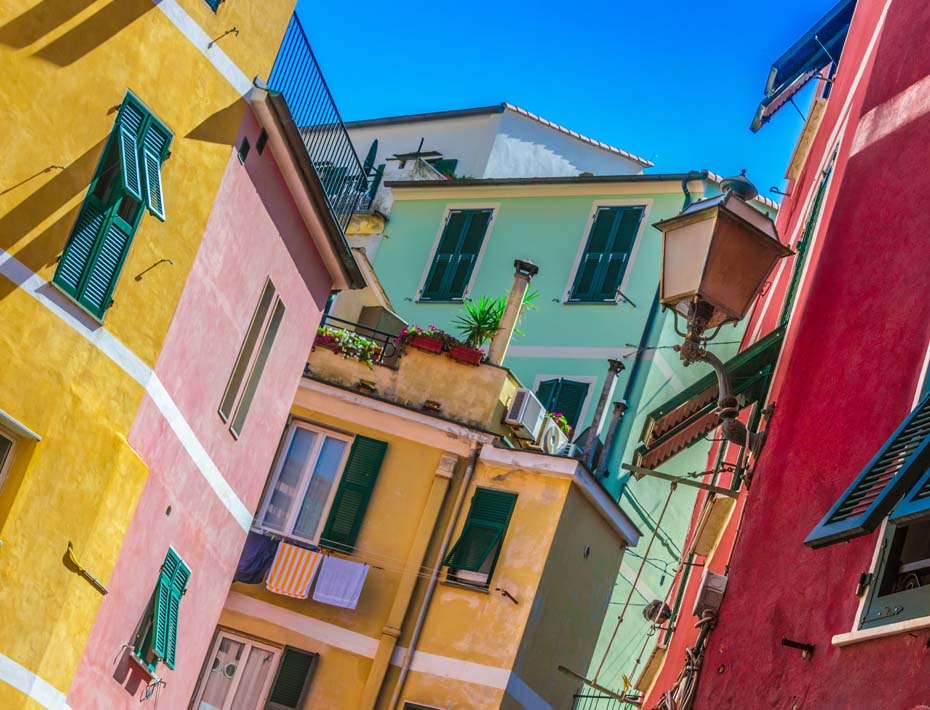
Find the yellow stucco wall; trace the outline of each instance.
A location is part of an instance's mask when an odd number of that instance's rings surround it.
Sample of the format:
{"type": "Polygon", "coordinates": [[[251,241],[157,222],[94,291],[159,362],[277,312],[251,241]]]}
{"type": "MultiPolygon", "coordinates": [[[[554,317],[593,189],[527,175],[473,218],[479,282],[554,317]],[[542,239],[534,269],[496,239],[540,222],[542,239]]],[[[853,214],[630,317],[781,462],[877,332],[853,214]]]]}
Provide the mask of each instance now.
{"type": "MultiPolygon", "coordinates": [[[[0,247],[47,281],[51,279],[125,92],[130,88],[176,134],[163,173],[167,223],[144,216],[102,326],[149,366],[154,365],[199,244],[246,105],[235,90],[151,0],[99,0],[72,4],[34,0],[0,3],[0,62],[5,78],[0,88],[0,120],[4,133],[3,182],[0,186],[0,247]],[[133,278],[160,260],[170,258],[139,278],[133,278]]],[[[148,473],[145,466],[126,441],[143,393],[140,386],[82,336],[10,280],[0,274],[0,408],[42,437],[41,442],[19,446],[0,498],[0,652],[66,693],[102,597],[62,563],[68,541],[73,542],[78,559],[106,584],[148,473]]],[[[247,76],[267,76],[294,2],[225,3],[216,17],[202,0],[179,0],[181,4],[211,37],[236,24],[241,34],[221,40],[222,46],[247,76]]],[[[32,707],[25,697],[0,681],[0,708],[32,707]]]]}

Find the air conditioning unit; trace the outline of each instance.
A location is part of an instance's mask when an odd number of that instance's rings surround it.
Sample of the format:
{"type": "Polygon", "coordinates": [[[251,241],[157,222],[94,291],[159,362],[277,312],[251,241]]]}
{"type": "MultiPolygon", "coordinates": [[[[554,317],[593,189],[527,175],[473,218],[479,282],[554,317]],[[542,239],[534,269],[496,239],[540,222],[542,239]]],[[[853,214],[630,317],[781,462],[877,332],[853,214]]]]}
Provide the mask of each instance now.
{"type": "Polygon", "coordinates": [[[584,455],[584,451],[582,446],[576,443],[566,442],[557,453],[561,456],[578,459],[583,459],[584,455]]]}
{"type": "Polygon", "coordinates": [[[546,417],[536,442],[537,447],[546,453],[556,455],[564,448],[568,441],[566,436],[554,421],[550,418],[546,417]]]}
{"type": "Polygon", "coordinates": [[[516,392],[504,418],[504,423],[513,428],[517,436],[534,442],[538,440],[546,417],[546,411],[531,390],[524,388],[520,388],[516,392]]]}
{"type": "Polygon", "coordinates": [[[705,612],[711,612],[715,614],[719,611],[727,585],[728,576],[717,574],[705,568],[698,590],[693,611],[694,616],[702,617],[705,612]]]}

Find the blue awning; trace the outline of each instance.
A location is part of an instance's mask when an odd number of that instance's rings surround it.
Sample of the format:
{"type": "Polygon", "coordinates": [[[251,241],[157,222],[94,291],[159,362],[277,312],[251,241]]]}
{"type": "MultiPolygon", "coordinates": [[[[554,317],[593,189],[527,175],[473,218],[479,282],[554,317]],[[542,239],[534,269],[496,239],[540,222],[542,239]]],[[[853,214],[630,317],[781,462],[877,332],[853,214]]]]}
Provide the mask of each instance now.
{"type": "Polygon", "coordinates": [[[834,7],[773,63],[764,91],[765,97],[759,105],[751,125],[751,131],[756,132],[778,110],[823,69],[833,63],[833,72],[841,55],[857,0],[841,0],[834,7]]]}

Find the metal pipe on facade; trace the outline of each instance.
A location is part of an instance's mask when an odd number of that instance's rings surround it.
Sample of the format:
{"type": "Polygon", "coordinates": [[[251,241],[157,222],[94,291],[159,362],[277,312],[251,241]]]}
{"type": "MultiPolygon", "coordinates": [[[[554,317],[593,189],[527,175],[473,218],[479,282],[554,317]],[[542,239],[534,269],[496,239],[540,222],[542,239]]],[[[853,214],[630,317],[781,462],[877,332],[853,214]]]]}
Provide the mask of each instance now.
{"type": "Polygon", "coordinates": [[[619,373],[625,369],[624,363],[617,359],[608,359],[609,368],[587,436],[584,446],[584,459],[590,469],[594,463],[598,434],[607,403],[611,396],[619,373]]]}
{"type": "Polygon", "coordinates": [[[515,272],[512,286],[499,322],[499,327],[492,339],[488,352],[487,358],[489,363],[499,365],[503,362],[519,316],[522,308],[523,302],[531,280],[538,272],[538,267],[531,262],[519,260],[514,261],[515,272]]]}
{"type": "Polygon", "coordinates": [[[481,450],[481,445],[474,445],[463,478],[461,485],[457,493],[450,519],[434,564],[430,576],[424,596],[400,670],[391,699],[387,707],[392,710],[397,707],[404,684],[410,668],[438,579],[442,563],[445,557],[454,531],[463,506],[465,497],[481,450]]]}
{"type": "Polygon", "coordinates": [[[597,459],[594,469],[595,473],[601,470],[606,466],[609,453],[613,445],[619,430],[621,421],[628,408],[628,403],[622,399],[613,402],[613,410],[605,441],[600,454],[597,459]]]}

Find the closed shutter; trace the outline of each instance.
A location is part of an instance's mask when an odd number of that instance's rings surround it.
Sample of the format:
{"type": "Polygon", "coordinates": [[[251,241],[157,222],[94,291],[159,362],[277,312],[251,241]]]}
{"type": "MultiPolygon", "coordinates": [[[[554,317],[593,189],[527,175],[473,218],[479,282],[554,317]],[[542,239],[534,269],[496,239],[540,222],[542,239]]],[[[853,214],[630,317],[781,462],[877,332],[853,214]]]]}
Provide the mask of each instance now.
{"type": "Polygon", "coordinates": [[[74,229],[66,246],[53,279],[53,281],[72,297],[77,298],[82,279],[95,245],[96,239],[106,219],[105,210],[95,198],[88,197],[83,205],[74,229]]]}
{"type": "Polygon", "coordinates": [[[350,552],[353,548],[386,452],[387,443],[358,435],[354,441],[321,538],[321,545],[350,552]]]}
{"type": "Polygon", "coordinates": [[[147,128],[143,141],[143,153],[142,166],[145,179],[145,204],[150,213],[164,222],[166,217],[162,185],[161,166],[166,156],[171,139],[171,134],[153,121],[147,128]]]}
{"type": "Polygon", "coordinates": [[[615,229],[600,278],[597,295],[601,300],[611,300],[615,299],[630,256],[643,214],[643,210],[639,208],[626,208],[619,211],[618,220],[616,220],[615,229]]]}
{"type": "Polygon", "coordinates": [[[174,669],[177,655],[177,638],[180,602],[190,576],[190,570],[173,549],[169,549],[158,580],[154,610],[154,630],[153,649],[155,654],[162,659],[169,668],[174,669]]]}
{"type": "Polygon", "coordinates": [[[566,419],[574,432],[577,427],[589,387],[588,383],[586,383],[563,379],[560,383],[557,399],[554,404],[553,411],[561,413],[566,419]]]}
{"type": "Polygon", "coordinates": [[[577,270],[569,300],[585,302],[611,301],[615,299],[644,211],[642,207],[607,207],[598,209],[587,243],[577,270]]]}
{"type": "Polygon", "coordinates": [[[425,300],[449,300],[462,298],[472,274],[490,221],[491,210],[457,210],[450,213],[435,253],[433,262],[420,297],[425,300]]]}
{"type": "Polygon", "coordinates": [[[291,647],[286,647],[282,656],[269,696],[266,706],[266,710],[301,710],[307,692],[317,656],[291,647]]]}
{"type": "Polygon", "coordinates": [[[517,498],[516,494],[490,489],[478,488],[472,500],[468,515],[461,535],[444,560],[443,565],[458,570],[478,572],[503,539],[517,498]]]}
{"type": "Polygon", "coordinates": [[[97,316],[101,319],[110,305],[110,300],[132,240],[132,229],[119,218],[111,217],[102,232],[97,244],[97,248],[87,266],[85,280],[77,300],[97,316]]]}
{"type": "Polygon", "coordinates": [[[895,513],[901,521],[922,512],[923,499],[922,486],[915,485],[930,465],[930,398],[925,398],[907,417],[809,535],[803,543],[815,549],[866,534],[874,530],[907,491],[916,488],[895,513]]]}
{"type": "Polygon", "coordinates": [[[558,378],[541,382],[537,389],[536,394],[538,400],[547,411],[551,411],[552,404],[554,403],[560,381],[558,378]]]}

